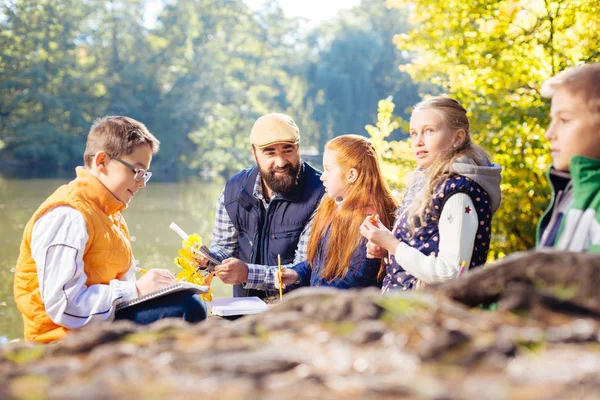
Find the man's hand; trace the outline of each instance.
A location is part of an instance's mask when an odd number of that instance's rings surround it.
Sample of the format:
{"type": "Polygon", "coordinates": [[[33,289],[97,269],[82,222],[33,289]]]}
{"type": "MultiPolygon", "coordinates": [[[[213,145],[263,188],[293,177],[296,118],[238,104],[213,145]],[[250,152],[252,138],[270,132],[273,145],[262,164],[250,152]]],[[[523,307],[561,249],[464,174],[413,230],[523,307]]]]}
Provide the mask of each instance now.
{"type": "Polygon", "coordinates": [[[199,251],[194,255],[194,259],[198,265],[199,268],[203,269],[207,269],[211,271],[213,266],[220,264],[215,258],[210,255],[211,254],[209,249],[206,245],[202,245],[199,251]]]}
{"type": "Polygon", "coordinates": [[[197,253],[199,254],[194,255],[194,259],[197,263],[199,267],[203,268],[207,268],[209,265],[209,260],[202,255],[202,253],[197,253]]]}
{"type": "Polygon", "coordinates": [[[151,269],[139,279],[137,280],[136,285],[138,296],[141,296],[161,289],[162,288],[176,283],[176,279],[174,275],[169,270],[163,269],[151,269]]]}
{"type": "Polygon", "coordinates": [[[228,258],[215,268],[215,273],[224,283],[229,284],[239,284],[247,282],[248,278],[248,265],[240,260],[236,258],[228,258]]]}

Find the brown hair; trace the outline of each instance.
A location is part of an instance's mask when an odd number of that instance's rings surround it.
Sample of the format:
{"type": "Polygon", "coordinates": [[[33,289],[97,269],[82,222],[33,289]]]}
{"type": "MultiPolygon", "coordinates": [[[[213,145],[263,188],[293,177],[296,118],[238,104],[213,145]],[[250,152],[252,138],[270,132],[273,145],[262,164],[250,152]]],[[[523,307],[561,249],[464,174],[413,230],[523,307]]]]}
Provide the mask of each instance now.
{"type": "Polygon", "coordinates": [[[573,95],[578,95],[582,96],[589,109],[595,116],[596,122],[600,121],[600,62],[578,66],[567,69],[561,72],[544,82],[541,88],[542,96],[550,98],[554,95],[556,91],[563,88],[573,95]]]}
{"type": "Polygon", "coordinates": [[[158,153],[160,141],[153,135],[149,131],[144,124],[131,118],[122,116],[106,116],[95,120],[88,134],[84,156],[84,163],[86,167],[90,166],[95,155],[100,151],[104,151],[112,157],[119,157],[122,155],[131,154],[138,146],[146,144],[150,146],[153,154],[158,153]]]}
{"type": "MultiPolygon", "coordinates": [[[[321,241],[329,228],[330,230],[327,246],[325,250],[325,264],[321,274],[322,278],[331,281],[337,278],[344,278],[348,272],[352,255],[357,247],[361,244],[362,238],[359,228],[366,215],[373,214],[379,214],[381,222],[389,229],[392,225],[397,204],[382,174],[379,163],[378,156],[372,144],[367,138],[357,135],[343,135],[333,139],[326,144],[325,149],[336,152],[336,160],[340,167],[342,175],[347,174],[350,169],[354,168],[357,173],[357,179],[349,186],[347,196],[343,201],[343,207],[339,208],[335,201],[328,196],[324,197],[317,209],[309,239],[307,259],[312,267],[321,241]]],[[[384,266],[383,261],[378,276],[382,277],[384,266]]]]}
{"type": "MultiPolygon", "coordinates": [[[[444,180],[448,178],[452,171],[452,165],[459,157],[466,156],[477,165],[486,165],[490,163],[489,157],[481,147],[473,143],[470,135],[469,122],[466,109],[456,100],[446,97],[433,97],[417,104],[413,109],[413,113],[420,110],[429,109],[438,113],[442,118],[447,127],[454,131],[462,130],[466,133],[463,142],[454,147],[450,146],[447,151],[439,155],[436,159],[425,171],[425,178],[427,182],[422,195],[415,196],[407,210],[410,230],[414,233],[417,227],[424,225],[435,192],[444,180]]],[[[414,179],[419,179],[418,174],[414,179]]]]}

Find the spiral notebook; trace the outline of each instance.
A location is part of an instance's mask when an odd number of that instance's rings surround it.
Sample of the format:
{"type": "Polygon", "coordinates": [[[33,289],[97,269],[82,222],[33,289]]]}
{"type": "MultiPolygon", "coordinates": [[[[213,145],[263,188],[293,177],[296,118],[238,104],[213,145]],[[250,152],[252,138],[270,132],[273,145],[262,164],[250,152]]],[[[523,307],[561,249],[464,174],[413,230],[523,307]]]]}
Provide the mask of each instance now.
{"type": "Polygon", "coordinates": [[[209,287],[197,285],[189,282],[184,281],[180,281],[174,284],[163,288],[157,291],[149,293],[131,300],[121,303],[116,307],[116,311],[150,300],[173,293],[185,290],[190,290],[194,292],[203,294],[209,292],[209,287]]]}

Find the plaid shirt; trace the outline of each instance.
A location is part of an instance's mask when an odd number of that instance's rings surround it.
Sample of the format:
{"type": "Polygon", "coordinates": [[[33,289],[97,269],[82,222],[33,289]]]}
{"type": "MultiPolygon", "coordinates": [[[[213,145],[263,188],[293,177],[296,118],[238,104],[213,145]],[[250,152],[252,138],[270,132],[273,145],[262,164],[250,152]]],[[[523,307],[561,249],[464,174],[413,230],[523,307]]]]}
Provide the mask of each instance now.
{"type": "MultiPolygon", "coordinates": [[[[219,262],[231,257],[238,257],[239,252],[238,233],[231,220],[225,208],[224,201],[224,189],[217,202],[216,212],[212,235],[212,242],[210,248],[210,252],[219,262]]],[[[248,264],[248,279],[244,287],[247,289],[257,289],[261,290],[274,289],[277,276],[278,266],[270,266],[254,264],[248,264]]],[[[281,266],[287,268],[306,260],[309,236],[313,220],[316,210],[309,219],[300,236],[298,244],[293,262],[281,266]]],[[[266,211],[270,203],[265,200],[262,189],[262,183],[260,175],[258,173],[252,195],[263,203],[266,211]]],[[[273,193],[273,198],[278,194],[273,193]]]]}

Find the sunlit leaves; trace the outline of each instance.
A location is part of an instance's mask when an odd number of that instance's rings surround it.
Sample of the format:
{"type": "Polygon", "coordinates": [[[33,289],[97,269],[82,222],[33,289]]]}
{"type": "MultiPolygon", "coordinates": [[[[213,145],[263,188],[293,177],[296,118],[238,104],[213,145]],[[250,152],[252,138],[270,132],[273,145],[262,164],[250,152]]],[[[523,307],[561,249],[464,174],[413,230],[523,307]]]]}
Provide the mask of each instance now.
{"type": "Polygon", "coordinates": [[[389,98],[384,100],[380,100],[378,104],[377,121],[376,126],[368,125],[365,128],[371,137],[372,142],[382,161],[382,171],[388,182],[396,193],[404,187],[406,175],[416,167],[410,146],[407,141],[390,141],[386,140],[392,132],[400,127],[402,122],[399,118],[393,115],[395,105],[389,98]]]}
{"type": "Polygon", "coordinates": [[[470,111],[471,131],[477,141],[489,151],[495,161],[503,166],[503,199],[501,208],[494,217],[494,238],[491,254],[492,258],[508,253],[533,247],[536,222],[549,200],[549,194],[544,174],[551,162],[543,134],[548,122],[548,101],[541,98],[539,91],[542,82],[566,67],[584,61],[600,60],[600,25],[597,2],[593,0],[566,1],[496,1],[474,2],[429,0],[411,1],[389,0],[385,3],[390,7],[409,7],[414,28],[410,32],[395,36],[395,42],[400,49],[414,54],[414,63],[401,67],[415,78],[440,85],[470,111]]]}

